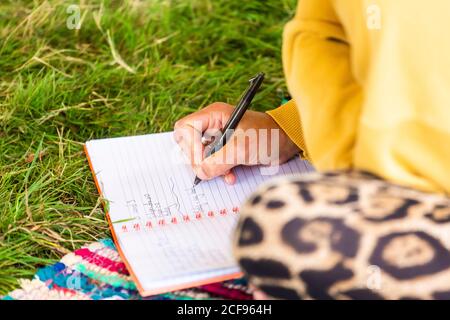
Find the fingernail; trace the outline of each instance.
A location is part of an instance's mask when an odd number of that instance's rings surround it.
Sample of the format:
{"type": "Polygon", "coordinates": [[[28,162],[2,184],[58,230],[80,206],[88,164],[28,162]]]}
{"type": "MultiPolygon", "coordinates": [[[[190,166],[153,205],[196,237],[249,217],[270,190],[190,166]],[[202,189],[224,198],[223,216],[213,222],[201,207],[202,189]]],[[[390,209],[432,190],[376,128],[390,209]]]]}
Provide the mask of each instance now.
{"type": "Polygon", "coordinates": [[[225,181],[226,183],[231,185],[235,183],[235,177],[233,175],[229,174],[228,174],[226,175],[225,176],[225,181]]]}

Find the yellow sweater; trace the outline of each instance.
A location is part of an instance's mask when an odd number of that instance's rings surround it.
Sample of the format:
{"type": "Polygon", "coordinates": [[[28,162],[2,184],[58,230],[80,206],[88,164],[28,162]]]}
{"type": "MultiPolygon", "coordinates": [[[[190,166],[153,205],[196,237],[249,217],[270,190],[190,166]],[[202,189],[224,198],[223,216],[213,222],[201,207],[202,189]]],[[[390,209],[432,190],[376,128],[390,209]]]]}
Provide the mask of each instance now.
{"type": "Polygon", "coordinates": [[[329,170],[347,168],[363,169],[381,176],[391,181],[424,190],[450,193],[450,42],[447,34],[450,30],[450,0],[434,0],[426,4],[420,0],[299,0],[296,17],[286,25],[283,38],[283,64],[289,90],[293,98],[291,102],[269,113],[279,124],[312,162],[318,170],[329,170]]]}

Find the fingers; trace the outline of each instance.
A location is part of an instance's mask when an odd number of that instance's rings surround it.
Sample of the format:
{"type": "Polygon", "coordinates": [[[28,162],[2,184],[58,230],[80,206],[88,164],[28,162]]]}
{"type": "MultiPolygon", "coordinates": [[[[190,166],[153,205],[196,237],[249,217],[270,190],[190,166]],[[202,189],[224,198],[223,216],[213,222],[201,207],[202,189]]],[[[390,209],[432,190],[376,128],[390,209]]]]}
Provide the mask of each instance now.
{"type": "Polygon", "coordinates": [[[199,111],[185,117],[175,123],[175,128],[174,133],[175,139],[189,159],[194,171],[199,178],[203,180],[209,180],[218,176],[223,176],[226,183],[233,184],[236,182],[236,175],[230,170],[235,166],[246,163],[245,143],[239,143],[239,139],[234,135],[227,145],[208,158],[204,158],[205,148],[201,139],[212,141],[219,137],[220,131],[225,123],[229,118],[233,110],[233,106],[223,103],[214,103],[199,111]]]}
{"type": "Polygon", "coordinates": [[[208,129],[215,128],[219,129],[223,127],[232,112],[233,108],[232,106],[225,103],[217,102],[204,108],[181,119],[176,122],[174,127],[175,131],[178,129],[188,126],[193,127],[199,131],[203,132],[208,129]]]}
{"type": "Polygon", "coordinates": [[[174,130],[174,138],[188,158],[192,166],[198,166],[203,159],[204,147],[202,143],[202,135],[208,136],[208,138],[216,136],[227,120],[232,109],[232,106],[224,103],[214,103],[203,109],[179,120],[175,123],[174,130]]]}
{"type": "Polygon", "coordinates": [[[188,128],[188,127],[193,128],[201,132],[205,131],[209,126],[210,124],[211,115],[209,113],[205,112],[202,110],[198,111],[185,117],[177,121],[174,126],[175,132],[179,130],[179,129],[188,128]]]}
{"type": "Polygon", "coordinates": [[[236,175],[231,171],[227,173],[224,176],[224,180],[227,184],[232,185],[236,183],[236,175]]]}
{"type": "Polygon", "coordinates": [[[232,183],[236,180],[233,178],[234,174],[230,173],[230,170],[239,164],[236,161],[232,156],[234,154],[229,145],[228,144],[209,157],[205,158],[198,166],[194,166],[194,170],[200,179],[205,180],[209,180],[216,177],[229,175],[228,176],[226,181],[232,183]]]}
{"type": "Polygon", "coordinates": [[[204,146],[201,141],[202,137],[202,133],[195,128],[188,125],[182,127],[177,128],[174,132],[174,136],[176,141],[181,148],[184,154],[186,154],[192,166],[199,165],[203,159],[204,146]]]}

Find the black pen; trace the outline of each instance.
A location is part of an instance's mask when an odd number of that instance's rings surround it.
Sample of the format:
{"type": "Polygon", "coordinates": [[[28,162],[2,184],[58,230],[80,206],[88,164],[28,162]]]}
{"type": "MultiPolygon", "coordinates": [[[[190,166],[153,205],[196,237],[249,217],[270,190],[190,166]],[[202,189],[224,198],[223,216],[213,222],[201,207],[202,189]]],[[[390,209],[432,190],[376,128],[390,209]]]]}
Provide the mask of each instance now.
{"type": "MultiPolygon", "coordinates": [[[[264,73],[260,72],[254,77],[249,80],[249,87],[245,90],[240,99],[229,119],[223,129],[221,136],[209,145],[207,146],[206,157],[210,156],[222,148],[226,144],[228,139],[236,128],[250,105],[257,91],[261,85],[264,79],[264,73]]],[[[199,179],[196,175],[193,187],[194,187],[203,180],[199,179]]]]}

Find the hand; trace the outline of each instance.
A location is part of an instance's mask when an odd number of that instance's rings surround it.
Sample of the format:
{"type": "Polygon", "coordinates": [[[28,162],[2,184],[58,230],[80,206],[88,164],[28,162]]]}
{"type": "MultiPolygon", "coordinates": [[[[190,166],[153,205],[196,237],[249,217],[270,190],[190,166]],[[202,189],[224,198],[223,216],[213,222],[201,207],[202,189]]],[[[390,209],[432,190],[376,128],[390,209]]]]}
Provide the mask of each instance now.
{"type": "Polygon", "coordinates": [[[298,148],[289,138],[286,134],[268,114],[249,110],[244,115],[237,128],[224,147],[209,157],[204,158],[205,146],[202,142],[202,137],[217,137],[229,118],[235,107],[225,103],[216,102],[199,111],[185,117],[175,123],[175,139],[189,159],[196,175],[203,180],[208,180],[222,175],[227,183],[233,184],[236,178],[231,169],[239,165],[256,165],[260,164],[267,165],[279,164],[287,161],[299,152],[298,148]]]}

